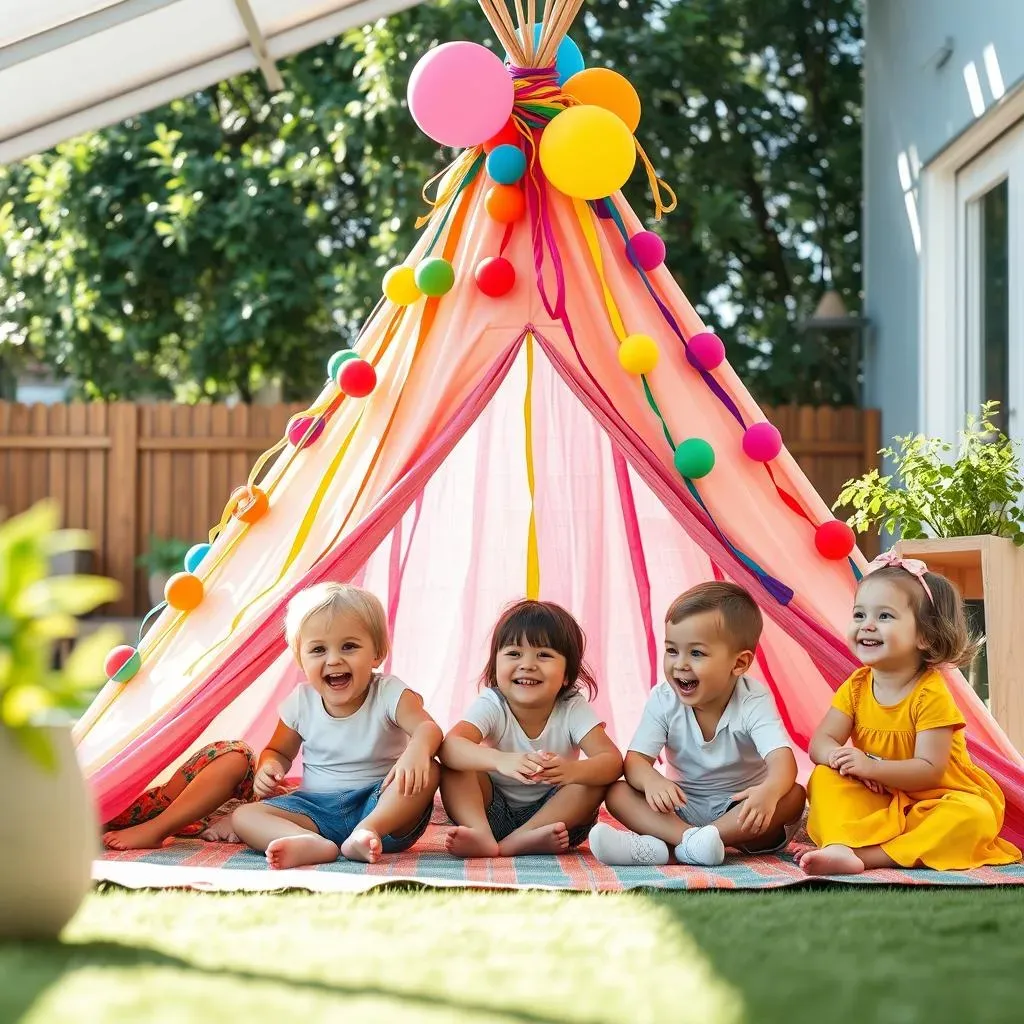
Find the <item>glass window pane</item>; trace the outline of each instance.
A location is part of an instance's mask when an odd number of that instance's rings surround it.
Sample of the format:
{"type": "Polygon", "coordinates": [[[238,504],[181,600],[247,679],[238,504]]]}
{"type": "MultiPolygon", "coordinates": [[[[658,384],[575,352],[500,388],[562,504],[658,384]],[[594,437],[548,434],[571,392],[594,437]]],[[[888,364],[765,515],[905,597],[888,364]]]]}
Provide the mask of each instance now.
{"type": "Polygon", "coordinates": [[[1000,403],[996,426],[1008,430],[1009,402],[1009,261],[1008,182],[1004,180],[980,200],[981,224],[981,300],[980,304],[981,370],[982,397],[986,400],[996,400],[1000,403]]]}

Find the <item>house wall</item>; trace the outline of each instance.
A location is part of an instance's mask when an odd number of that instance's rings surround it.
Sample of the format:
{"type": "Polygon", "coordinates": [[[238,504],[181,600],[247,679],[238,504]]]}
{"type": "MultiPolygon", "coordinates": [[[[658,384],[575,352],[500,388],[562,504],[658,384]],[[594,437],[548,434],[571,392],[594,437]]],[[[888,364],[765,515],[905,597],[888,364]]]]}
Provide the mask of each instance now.
{"type": "Polygon", "coordinates": [[[865,312],[873,324],[866,342],[865,402],[881,409],[883,439],[921,429],[919,387],[921,300],[920,247],[928,244],[927,224],[914,223],[921,209],[918,181],[919,170],[975,121],[965,76],[973,62],[987,110],[995,103],[985,63],[985,50],[992,45],[1006,92],[1024,77],[1024,2],[1012,0],[865,0],[866,18],[864,142],[864,230],[865,312]],[[938,66],[948,39],[953,52],[938,66]]]}

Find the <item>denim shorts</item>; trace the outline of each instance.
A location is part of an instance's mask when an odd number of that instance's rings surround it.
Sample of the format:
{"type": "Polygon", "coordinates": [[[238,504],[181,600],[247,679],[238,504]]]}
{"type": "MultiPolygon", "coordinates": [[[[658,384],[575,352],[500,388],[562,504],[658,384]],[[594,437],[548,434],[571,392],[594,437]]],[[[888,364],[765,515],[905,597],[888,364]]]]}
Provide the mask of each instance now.
{"type": "MultiPolygon", "coordinates": [[[[320,835],[341,846],[359,824],[377,806],[383,784],[381,780],[356,789],[319,792],[300,789],[290,794],[270,798],[262,802],[267,805],[292,813],[303,815],[311,819],[320,835]]],[[[381,836],[383,853],[395,853],[408,849],[420,838],[430,821],[433,804],[431,801],[418,823],[405,834],[381,836]]]]}
{"type": "MultiPolygon", "coordinates": [[[[531,819],[557,791],[557,787],[551,788],[548,793],[537,800],[525,805],[511,803],[497,787],[493,785],[491,802],[486,810],[487,820],[495,840],[499,842],[531,819]]],[[[595,810],[592,820],[568,830],[570,848],[578,847],[586,840],[590,830],[597,821],[599,811],[595,810]]]]}

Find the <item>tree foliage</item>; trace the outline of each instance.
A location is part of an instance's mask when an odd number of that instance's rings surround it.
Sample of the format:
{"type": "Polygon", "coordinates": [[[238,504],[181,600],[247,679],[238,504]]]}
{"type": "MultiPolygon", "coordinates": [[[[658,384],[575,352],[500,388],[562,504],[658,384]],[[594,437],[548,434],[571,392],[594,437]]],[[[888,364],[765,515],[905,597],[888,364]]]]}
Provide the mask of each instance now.
{"type": "MultiPolygon", "coordinates": [[[[480,9],[470,0],[434,0],[284,61],[286,91],[270,97],[257,74],[241,76],[100,132],[86,134],[0,173],[0,359],[29,349],[76,380],[92,395],[108,398],[160,394],[192,399],[238,394],[247,401],[266,380],[283,379],[292,395],[316,390],[329,353],[351,339],[379,296],[381,275],[413,246],[422,185],[450,159],[416,129],[405,105],[405,86],[415,61],[434,43],[463,37],[493,42],[480,9]]],[[[841,349],[798,331],[830,279],[852,309],[859,305],[860,30],[857,0],[653,0],[591,0],[573,34],[591,65],[608,64],[628,75],[645,104],[638,136],[660,173],[679,193],[679,208],[656,227],[668,243],[668,265],[705,318],[723,334],[733,363],[763,401],[850,401],[852,373],[841,349]]],[[[645,181],[637,173],[625,192],[639,213],[650,210],[645,181]]]]}

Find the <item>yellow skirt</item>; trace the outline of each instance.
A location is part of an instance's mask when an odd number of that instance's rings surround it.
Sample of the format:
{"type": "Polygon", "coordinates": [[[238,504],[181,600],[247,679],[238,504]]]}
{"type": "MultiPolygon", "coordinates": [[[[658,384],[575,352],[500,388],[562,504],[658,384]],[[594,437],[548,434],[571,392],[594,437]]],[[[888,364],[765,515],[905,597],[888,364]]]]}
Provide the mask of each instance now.
{"type": "Polygon", "coordinates": [[[922,866],[940,870],[956,870],[1013,863],[1021,859],[1018,849],[998,837],[1002,824],[989,802],[980,795],[954,790],[936,790],[915,799],[903,792],[875,794],[860,782],[821,764],[814,769],[808,787],[809,805],[808,832],[813,842],[820,847],[838,843],[855,849],[877,845],[898,865],[909,868],[922,866]]]}

